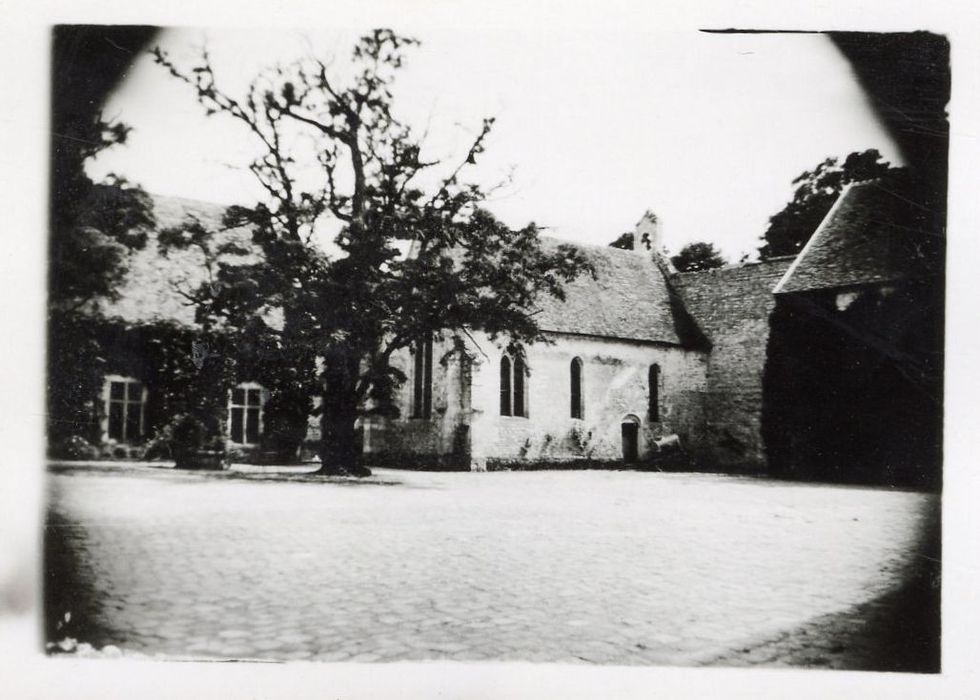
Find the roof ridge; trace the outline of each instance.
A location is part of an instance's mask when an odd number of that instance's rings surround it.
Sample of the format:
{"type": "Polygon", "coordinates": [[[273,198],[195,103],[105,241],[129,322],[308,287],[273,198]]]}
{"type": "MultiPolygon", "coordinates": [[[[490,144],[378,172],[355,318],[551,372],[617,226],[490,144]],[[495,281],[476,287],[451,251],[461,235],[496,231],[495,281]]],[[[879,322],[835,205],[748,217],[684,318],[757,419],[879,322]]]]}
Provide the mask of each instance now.
{"type": "Polygon", "coordinates": [[[654,262],[653,257],[654,251],[648,251],[650,255],[641,255],[632,249],[624,249],[605,244],[583,242],[561,238],[555,236],[543,235],[539,234],[539,238],[543,241],[558,243],[580,248],[592,249],[612,254],[612,255],[631,256],[635,259],[644,261],[653,264],[654,262]]]}
{"type": "Polygon", "coordinates": [[[168,202],[176,204],[210,208],[210,207],[226,209],[232,206],[243,206],[235,204],[227,204],[178,195],[170,195],[151,192],[146,192],[155,204],[159,202],[168,202]]]}
{"type": "Polygon", "coordinates": [[[792,260],[797,257],[795,253],[790,255],[774,256],[767,259],[728,264],[720,267],[700,270],[684,271],[679,271],[675,274],[689,276],[743,270],[747,268],[785,262],[792,260]]]}

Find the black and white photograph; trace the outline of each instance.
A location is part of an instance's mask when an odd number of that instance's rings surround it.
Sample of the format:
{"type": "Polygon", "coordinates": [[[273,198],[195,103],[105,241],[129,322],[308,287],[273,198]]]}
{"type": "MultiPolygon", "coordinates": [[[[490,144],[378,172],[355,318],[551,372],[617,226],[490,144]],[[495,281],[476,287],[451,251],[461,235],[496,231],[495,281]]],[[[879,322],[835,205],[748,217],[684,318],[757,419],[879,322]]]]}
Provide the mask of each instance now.
{"type": "MultiPolygon", "coordinates": [[[[943,504],[947,481],[947,210],[955,39],[929,26],[889,29],[702,22],[688,29],[602,24],[468,24],[334,20],[326,9],[317,23],[274,24],[57,21],[47,26],[47,154],[36,154],[44,176],[43,309],[36,350],[42,381],[35,590],[11,588],[8,606],[33,605],[37,653],[50,675],[91,663],[106,677],[133,664],[162,668],[399,669],[569,669],[569,673],[680,669],[699,674],[797,672],[796,683],[901,674],[912,683],[944,674],[947,637],[943,504]]],[[[482,687],[436,697],[508,697],[507,690],[482,687]]]]}

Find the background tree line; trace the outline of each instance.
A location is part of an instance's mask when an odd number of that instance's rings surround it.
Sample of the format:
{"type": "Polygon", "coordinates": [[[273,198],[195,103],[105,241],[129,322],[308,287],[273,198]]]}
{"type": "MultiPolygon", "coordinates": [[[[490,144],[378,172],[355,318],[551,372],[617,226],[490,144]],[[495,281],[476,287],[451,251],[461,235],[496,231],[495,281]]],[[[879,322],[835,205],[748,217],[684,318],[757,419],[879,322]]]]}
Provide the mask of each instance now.
{"type": "MultiPolygon", "coordinates": [[[[887,162],[875,148],[852,153],[843,158],[829,157],[813,168],[798,175],[792,182],[795,187],[793,198],[778,212],[771,217],[756,252],[760,261],[799,253],[825,217],[845,187],[852,183],[876,180],[886,187],[906,187],[910,176],[906,169],[896,167],[887,162]]],[[[669,259],[679,272],[693,272],[719,268],[729,263],[713,243],[700,241],[687,244],[669,259]]],[[[628,231],[609,244],[613,247],[631,249],[634,245],[634,234],[628,231]]],[[[640,245],[650,249],[650,241],[641,241],[640,245]]],[[[746,262],[749,256],[746,252],[738,262],[746,262]]]]}

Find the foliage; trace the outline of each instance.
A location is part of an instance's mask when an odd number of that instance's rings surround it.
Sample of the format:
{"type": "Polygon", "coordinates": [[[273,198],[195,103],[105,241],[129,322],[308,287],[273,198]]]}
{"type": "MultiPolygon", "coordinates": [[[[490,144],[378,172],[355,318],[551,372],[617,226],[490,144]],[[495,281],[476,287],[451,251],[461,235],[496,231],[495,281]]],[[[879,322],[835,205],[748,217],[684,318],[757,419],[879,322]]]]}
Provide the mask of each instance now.
{"type": "Polygon", "coordinates": [[[97,459],[100,455],[100,450],[79,435],[72,435],[52,443],[50,449],[50,456],[55,459],[76,460],[92,460],[97,459]]]}
{"type": "MultiPolygon", "coordinates": [[[[563,284],[587,267],[583,256],[568,245],[550,253],[541,247],[535,224],[514,231],[480,208],[487,192],[461,176],[484,150],[494,119],[485,119],[462,161],[453,166],[423,157],[423,140],[394,114],[392,86],[407,50],[419,42],[380,28],[359,40],[352,53],[353,78],[344,86],[331,77],[327,63],[313,57],[260,74],[240,100],[218,89],[207,52],[198,65],[182,70],[158,47],[154,57],[176,78],[191,86],[206,112],[232,118],[250,131],[263,151],[249,166],[268,196],[253,207],[231,207],[226,214],[224,227],[248,226],[261,253],[258,262],[235,264],[217,260],[215,277],[202,302],[213,319],[238,332],[261,325],[279,353],[290,359],[300,386],[306,386],[319,358],[323,368],[317,380],[323,392],[321,457],[324,471],[346,471],[357,467],[355,419],[367,409],[393,413],[393,391],[406,377],[389,362],[392,355],[431,333],[470,336],[475,330],[519,344],[543,339],[533,314],[538,294],[563,295],[563,284]],[[331,221],[341,228],[334,241],[340,253],[331,258],[314,241],[314,234],[331,221]],[[313,164],[319,171],[319,184],[308,188],[302,175],[313,164]],[[276,310],[282,313],[280,328],[265,322],[276,310]],[[403,255],[398,241],[410,246],[411,254],[403,255]]],[[[204,232],[217,251],[223,230],[204,232]]]]}
{"type": "Polygon", "coordinates": [[[49,435],[53,448],[65,447],[72,438],[97,442],[97,400],[107,359],[99,344],[100,322],[89,320],[96,310],[89,303],[101,298],[115,298],[131,250],[142,248],[154,220],[151,200],[142,189],[113,174],[101,182],[93,182],[85,172],[86,162],[108,149],[125,144],[131,128],[119,122],[104,119],[97,105],[129,59],[120,59],[120,44],[108,41],[114,47],[108,55],[103,48],[109,36],[127,45],[117,29],[106,29],[96,38],[89,28],[60,26],[55,29],[53,47],[52,133],[49,249],[47,414],[49,435]],[[99,67],[95,75],[83,73],[82,65],[90,71],[93,64],[99,67]],[[87,306],[85,317],[80,311],[87,306]]]}
{"type": "Polygon", "coordinates": [[[95,399],[101,389],[107,359],[100,345],[97,330],[99,323],[68,312],[52,312],[49,327],[47,363],[47,422],[49,442],[56,444],[72,436],[79,436],[91,442],[97,442],[99,437],[95,429],[95,399]]]}
{"type": "Polygon", "coordinates": [[[570,429],[568,436],[570,442],[573,450],[580,454],[584,454],[592,439],[592,431],[586,429],[580,424],[576,423],[570,429]]]}
{"type": "Polygon", "coordinates": [[[257,280],[271,278],[270,272],[255,263],[255,247],[236,224],[238,213],[233,211],[225,217],[225,225],[210,229],[193,215],[178,226],[162,230],[157,237],[160,254],[167,256],[174,250],[195,249],[201,256],[205,281],[194,289],[175,288],[195,308],[195,319],[202,331],[201,354],[214,354],[210,339],[220,337],[228,347],[228,357],[236,364],[238,379],[250,378],[261,383],[270,393],[264,407],[263,449],[275,452],[282,461],[295,458],[307,431],[307,419],[313,407],[311,398],[317,387],[315,368],[315,346],[304,340],[295,323],[289,328],[295,333],[290,337],[270,324],[272,312],[269,307],[255,313],[236,313],[228,310],[257,301],[257,280]],[[287,342],[289,337],[299,338],[301,342],[287,342]]]}
{"type": "Polygon", "coordinates": [[[714,269],[724,266],[728,263],[721,253],[711,242],[694,242],[684,246],[677,255],[671,257],[671,262],[679,272],[693,272],[714,269]]]}
{"type": "Polygon", "coordinates": [[[793,255],[800,251],[826,215],[845,186],[850,183],[896,176],[903,169],[895,168],[883,159],[876,149],[851,153],[841,162],[836,158],[828,158],[811,170],[802,173],[792,181],[797,187],[792,200],[782,210],[771,217],[759,253],[762,260],[783,255],[793,255]]]}
{"type": "Polygon", "coordinates": [[[227,391],[235,377],[236,368],[228,341],[215,333],[208,337],[211,351],[204,361],[195,362],[193,354],[194,343],[200,342],[200,331],[183,327],[171,322],[137,325],[96,317],[86,318],[74,313],[62,312],[54,315],[50,339],[48,382],[49,408],[49,438],[55,443],[73,435],[81,436],[94,443],[99,441],[98,422],[106,410],[100,398],[105,375],[112,373],[133,377],[153,387],[144,410],[148,429],[163,423],[171,416],[189,412],[210,420],[212,433],[220,434],[225,416],[227,391]]]}
{"type": "Polygon", "coordinates": [[[105,149],[124,144],[130,129],[121,123],[104,121],[99,114],[77,126],[74,139],[57,141],[59,156],[54,159],[50,262],[50,302],[53,308],[70,310],[79,308],[87,302],[100,297],[115,298],[117,285],[125,275],[128,251],[145,247],[147,231],[154,225],[152,201],[141,188],[118,176],[110,175],[104,182],[94,183],[84,172],[84,163],[105,149]]]}
{"type": "MultiPolygon", "coordinates": [[[[611,247],[628,250],[633,250],[635,234],[632,232],[627,232],[622,234],[608,245],[611,247]]],[[[647,250],[652,250],[652,245],[648,233],[644,233],[641,238],[640,243],[647,250]]]]}
{"type": "Polygon", "coordinates": [[[167,427],[167,431],[170,436],[170,449],[175,458],[179,460],[191,453],[204,448],[207,437],[207,428],[201,419],[191,414],[183,414],[175,417],[167,427]]]}

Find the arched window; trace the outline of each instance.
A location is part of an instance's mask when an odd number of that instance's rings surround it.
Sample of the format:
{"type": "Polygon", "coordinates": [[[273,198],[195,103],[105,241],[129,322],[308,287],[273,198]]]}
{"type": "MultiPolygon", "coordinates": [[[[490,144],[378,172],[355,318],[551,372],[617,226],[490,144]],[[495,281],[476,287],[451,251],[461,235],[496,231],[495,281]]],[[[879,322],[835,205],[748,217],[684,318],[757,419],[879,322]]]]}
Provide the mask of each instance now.
{"type": "Polygon", "coordinates": [[[527,405],[526,378],[527,372],[525,361],[519,356],[512,360],[506,353],[501,359],[500,372],[500,415],[506,416],[528,417],[527,405]]]}
{"type": "Polygon", "coordinates": [[[570,385],[571,417],[575,419],[582,419],[584,416],[584,407],[582,385],[582,360],[577,357],[572,360],[570,368],[570,385]]]}
{"type": "Polygon", "coordinates": [[[514,360],[513,369],[514,378],[513,381],[514,390],[513,403],[513,416],[527,417],[527,402],[525,382],[526,374],[526,368],[524,360],[519,356],[514,360]]]}
{"type": "Polygon", "coordinates": [[[501,358],[500,373],[500,414],[503,416],[512,416],[512,392],[511,388],[512,370],[512,366],[510,358],[506,355],[501,358]]]}
{"type": "Polygon", "coordinates": [[[431,419],[432,401],[432,361],[433,353],[432,338],[430,334],[425,340],[416,343],[413,349],[414,366],[413,377],[414,390],[413,399],[413,409],[412,418],[431,419]]]}
{"type": "Polygon", "coordinates": [[[257,444],[262,433],[263,423],[264,391],[261,385],[253,382],[245,382],[239,384],[231,390],[229,400],[229,438],[232,443],[246,445],[257,444]]]}
{"type": "Polygon", "coordinates": [[[660,418],[660,404],[659,400],[660,386],[660,367],[656,364],[650,365],[648,378],[649,404],[648,413],[650,422],[659,422],[660,418]]]}
{"type": "Polygon", "coordinates": [[[105,432],[108,439],[123,443],[131,443],[143,437],[145,424],[144,411],[147,393],[143,383],[131,377],[108,375],[105,379],[104,395],[106,403],[106,415],[105,432]]]}

